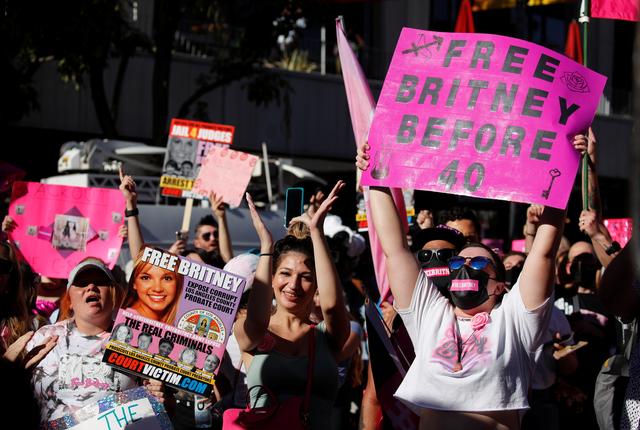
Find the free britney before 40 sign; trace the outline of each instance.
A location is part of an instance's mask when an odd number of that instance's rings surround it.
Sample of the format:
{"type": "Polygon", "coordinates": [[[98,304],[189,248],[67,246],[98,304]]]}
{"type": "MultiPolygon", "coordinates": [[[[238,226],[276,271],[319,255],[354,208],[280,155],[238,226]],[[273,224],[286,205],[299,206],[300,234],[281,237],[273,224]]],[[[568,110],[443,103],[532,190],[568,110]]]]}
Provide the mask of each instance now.
{"type": "Polygon", "coordinates": [[[579,156],[570,143],[574,135],[584,133],[592,121],[606,81],[605,77],[556,52],[522,40],[496,35],[433,32],[403,28],[379,98],[369,136],[371,166],[363,175],[361,184],[410,188],[529,203],[537,203],[559,208],[565,208],[577,172],[579,156]]]}

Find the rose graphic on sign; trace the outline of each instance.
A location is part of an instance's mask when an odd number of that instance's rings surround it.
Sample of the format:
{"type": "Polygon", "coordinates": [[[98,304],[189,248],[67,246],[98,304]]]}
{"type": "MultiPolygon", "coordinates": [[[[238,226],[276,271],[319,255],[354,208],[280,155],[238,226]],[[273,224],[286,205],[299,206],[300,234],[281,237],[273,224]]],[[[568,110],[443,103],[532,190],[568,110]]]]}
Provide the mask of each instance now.
{"type": "Polygon", "coordinates": [[[590,91],[589,87],[586,80],[580,73],[576,72],[565,72],[561,77],[562,81],[570,91],[582,93],[589,93],[590,91]]]}

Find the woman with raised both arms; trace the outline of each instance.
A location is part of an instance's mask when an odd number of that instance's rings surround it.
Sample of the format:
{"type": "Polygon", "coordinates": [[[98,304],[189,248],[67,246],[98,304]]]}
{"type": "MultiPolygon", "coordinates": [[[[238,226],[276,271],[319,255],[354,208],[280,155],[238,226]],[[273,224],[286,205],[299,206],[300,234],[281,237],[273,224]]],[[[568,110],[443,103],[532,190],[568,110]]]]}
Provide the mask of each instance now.
{"type": "MultiPolygon", "coordinates": [[[[480,243],[468,243],[457,256],[449,259],[448,264],[451,275],[449,290],[451,302],[444,297],[422,271],[415,256],[407,247],[405,235],[388,188],[370,187],[372,217],[386,258],[387,271],[396,309],[401,316],[414,344],[416,358],[395,395],[420,416],[420,429],[519,429],[522,411],[528,408],[527,393],[529,388],[534,356],[546,328],[553,303],[550,299],[554,277],[554,259],[562,233],[565,211],[539,206],[537,214],[538,224],[534,242],[519,279],[505,295],[505,268],[494,251],[480,243]]],[[[355,163],[362,171],[369,168],[369,145],[362,144],[355,163]]],[[[577,136],[576,141],[585,137],[577,136]]]]}
{"type": "MultiPolygon", "coordinates": [[[[250,294],[246,316],[239,317],[234,326],[234,332],[242,352],[247,373],[247,385],[252,398],[251,405],[259,407],[269,403],[269,396],[262,390],[252,389],[259,386],[266,387],[276,395],[279,404],[293,397],[304,397],[307,384],[307,375],[309,343],[312,334],[315,340],[315,361],[311,386],[309,425],[311,429],[331,429],[332,408],[339,387],[336,357],[339,357],[350,331],[347,312],[337,275],[325,237],[323,227],[324,219],[345,183],[340,180],[326,199],[312,215],[306,214],[292,221],[307,224],[311,236],[299,237],[289,235],[274,244],[270,233],[260,218],[249,196],[247,198],[254,226],[260,239],[260,258],[250,294]],[[324,321],[314,327],[310,318],[317,289],[324,321]],[[275,295],[276,307],[272,310],[272,301],[275,295]]],[[[299,419],[297,411],[291,420],[299,419]]]]}

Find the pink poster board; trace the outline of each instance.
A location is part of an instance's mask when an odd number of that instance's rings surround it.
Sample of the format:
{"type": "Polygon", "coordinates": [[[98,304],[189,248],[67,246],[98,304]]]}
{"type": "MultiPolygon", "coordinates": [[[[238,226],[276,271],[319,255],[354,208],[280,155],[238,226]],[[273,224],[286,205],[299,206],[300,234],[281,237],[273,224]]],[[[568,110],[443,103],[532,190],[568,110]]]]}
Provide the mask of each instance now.
{"type": "Polygon", "coordinates": [[[605,227],[607,228],[613,240],[616,241],[623,247],[626,245],[631,238],[633,229],[633,224],[631,218],[623,218],[621,219],[605,219],[604,222],[605,227]]]}
{"type": "Polygon", "coordinates": [[[539,204],[562,208],[566,206],[579,163],[579,156],[570,143],[574,135],[585,132],[594,117],[606,78],[556,52],[522,40],[496,35],[433,32],[403,28],[378,101],[369,137],[371,166],[362,176],[362,185],[411,188],[478,197],[539,204]]]}
{"type": "Polygon", "coordinates": [[[259,159],[257,156],[226,148],[212,147],[203,161],[197,178],[193,187],[193,192],[203,195],[209,195],[212,191],[223,197],[223,201],[231,206],[235,207],[239,206],[244,195],[251,177],[252,172],[259,159]]]}
{"type": "Polygon", "coordinates": [[[525,240],[523,239],[515,239],[517,240],[512,240],[511,245],[511,251],[524,252],[525,252],[525,246],[526,248],[525,240]]]}
{"type": "Polygon", "coordinates": [[[12,199],[8,214],[17,222],[17,228],[11,233],[11,237],[34,270],[44,276],[55,278],[67,278],[72,268],[87,257],[99,257],[112,269],[118,258],[123,239],[118,236],[118,231],[123,222],[125,203],[120,191],[112,189],[77,187],[27,182],[16,182],[13,187],[12,199]]]}

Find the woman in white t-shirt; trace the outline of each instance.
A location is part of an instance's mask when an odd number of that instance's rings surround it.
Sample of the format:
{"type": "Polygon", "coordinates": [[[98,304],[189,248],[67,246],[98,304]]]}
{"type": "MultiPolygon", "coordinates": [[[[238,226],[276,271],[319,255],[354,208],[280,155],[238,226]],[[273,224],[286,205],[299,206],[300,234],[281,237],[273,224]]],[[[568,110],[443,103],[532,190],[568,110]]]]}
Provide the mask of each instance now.
{"type": "MultiPolygon", "coordinates": [[[[519,279],[509,293],[505,295],[505,271],[501,261],[491,249],[480,243],[470,243],[457,256],[449,260],[451,304],[425,275],[407,245],[405,235],[391,195],[387,188],[370,187],[370,200],[373,222],[386,257],[387,273],[394,298],[394,306],[401,316],[414,344],[416,358],[395,395],[420,416],[421,429],[493,429],[520,428],[521,411],[528,407],[527,396],[535,351],[541,346],[541,336],[547,324],[552,304],[549,298],[552,293],[554,258],[562,232],[564,211],[540,206],[535,209],[538,224],[534,242],[519,279]]],[[[368,144],[363,144],[359,150],[356,165],[363,171],[369,167],[368,144]]]]}
{"type": "MultiPolygon", "coordinates": [[[[46,326],[37,331],[27,346],[27,350],[34,349],[48,338],[57,339],[54,347],[32,371],[32,384],[35,397],[40,406],[42,424],[65,416],[106,396],[135,387],[139,384],[131,377],[116,371],[101,360],[105,346],[109,339],[112,325],[112,313],[122,301],[122,292],[111,272],[101,260],[92,257],[84,260],[73,269],[69,276],[67,291],[61,302],[61,321],[53,325],[46,326]]],[[[149,391],[162,401],[163,397],[161,382],[146,382],[149,391]]]]}

